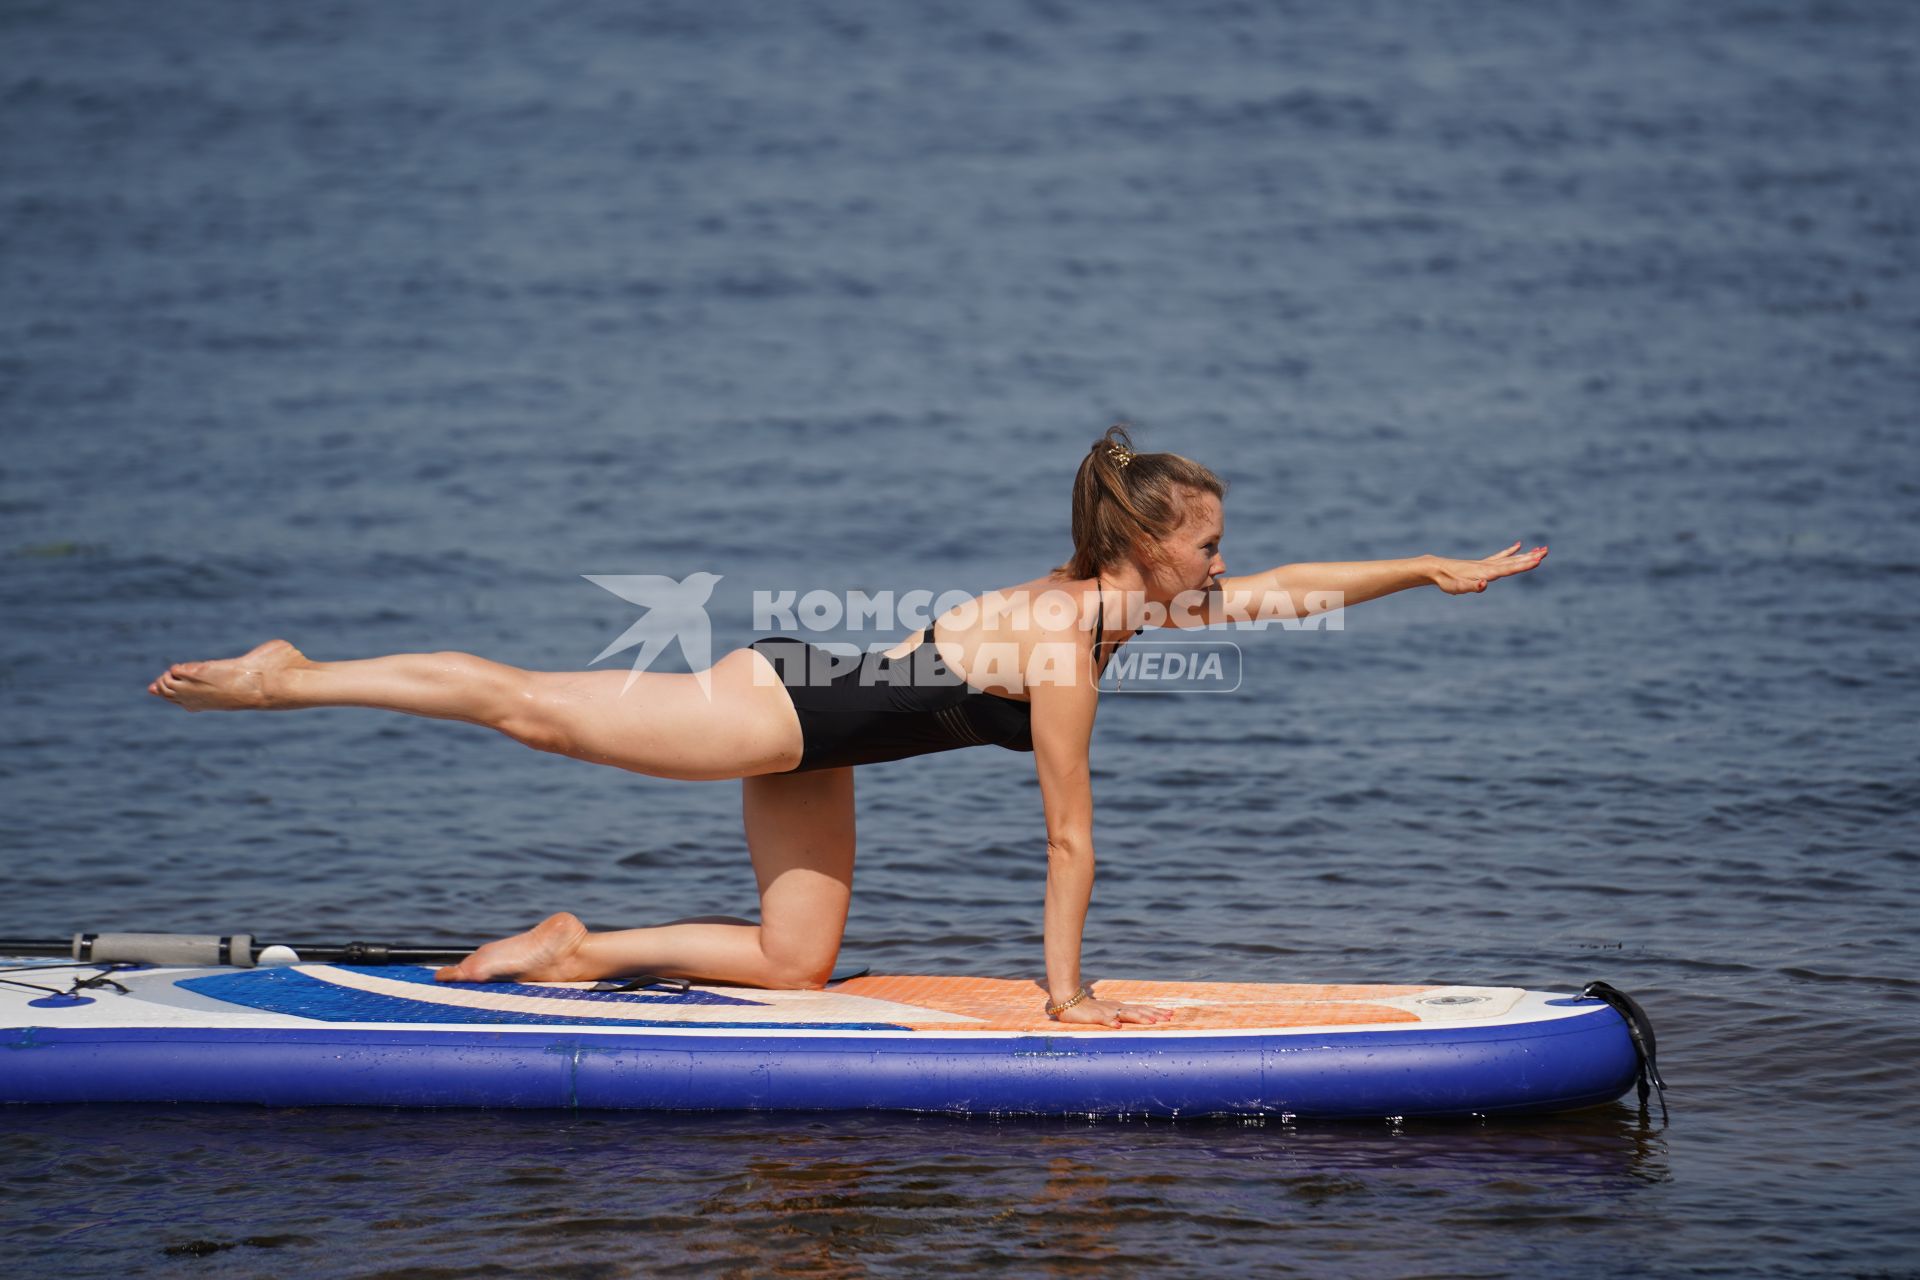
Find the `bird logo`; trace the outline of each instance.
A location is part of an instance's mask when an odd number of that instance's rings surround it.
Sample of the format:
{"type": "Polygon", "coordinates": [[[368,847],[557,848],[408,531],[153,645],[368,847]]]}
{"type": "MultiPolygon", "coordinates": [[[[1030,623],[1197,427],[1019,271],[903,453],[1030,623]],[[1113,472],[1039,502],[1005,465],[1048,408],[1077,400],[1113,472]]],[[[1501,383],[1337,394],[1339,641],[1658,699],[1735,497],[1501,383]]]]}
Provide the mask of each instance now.
{"type": "Polygon", "coordinates": [[[694,672],[704,695],[710,698],[711,625],[705,606],[722,575],[697,571],[678,581],[663,575],[582,575],[586,580],[647,611],[588,665],[593,665],[628,648],[639,645],[623,694],[666,648],[677,639],[687,666],[694,672]]]}

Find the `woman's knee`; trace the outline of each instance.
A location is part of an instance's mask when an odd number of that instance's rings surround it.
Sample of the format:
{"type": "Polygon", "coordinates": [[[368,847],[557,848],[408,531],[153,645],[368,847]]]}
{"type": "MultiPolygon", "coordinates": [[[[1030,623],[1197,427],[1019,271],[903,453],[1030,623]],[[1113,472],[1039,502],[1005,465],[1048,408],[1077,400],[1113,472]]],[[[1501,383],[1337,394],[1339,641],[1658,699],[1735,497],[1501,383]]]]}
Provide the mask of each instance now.
{"type": "Polygon", "coordinates": [[[548,688],[543,687],[542,677],[552,678],[550,673],[531,672],[475,658],[480,667],[473,670],[476,683],[483,691],[484,704],[490,709],[485,723],[526,746],[555,754],[570,754],[574,736],[548,688]]]}
{"type": "Polygon", "coordinates": [[[820,990],[830,981],[837,956],[837,949],[831,953],[778,957],[770,954],[767,958],[768,986],[774,989],[801,990],[820,990]]]}
{"type": "Polygon", "coordinates": [[[814,921],[809,929],[772,929],[760,924],[760,955],[765,957],[768,985],[785,990],[820,990],[833,976],[833,963],[838,960],[841,930],[833,926],[833,921],[814,921]]]}

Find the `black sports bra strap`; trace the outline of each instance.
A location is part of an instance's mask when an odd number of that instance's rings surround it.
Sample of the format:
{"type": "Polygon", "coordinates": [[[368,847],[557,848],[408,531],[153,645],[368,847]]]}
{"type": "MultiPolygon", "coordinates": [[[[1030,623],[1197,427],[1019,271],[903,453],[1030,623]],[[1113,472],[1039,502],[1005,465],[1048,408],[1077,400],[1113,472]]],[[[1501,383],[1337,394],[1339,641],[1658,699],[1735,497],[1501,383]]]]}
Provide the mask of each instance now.
{"type": "Polygon", "coordinates": [[[1096,636],[1094,646],[1094,669],[1097,674],[1105,668],[1101,652],[1101,647],[1104,635],[1104,593],[1103,586],[1098,576],[1096,576],[1096,586],[1098,603],[1096,618],[1096,636]]]}

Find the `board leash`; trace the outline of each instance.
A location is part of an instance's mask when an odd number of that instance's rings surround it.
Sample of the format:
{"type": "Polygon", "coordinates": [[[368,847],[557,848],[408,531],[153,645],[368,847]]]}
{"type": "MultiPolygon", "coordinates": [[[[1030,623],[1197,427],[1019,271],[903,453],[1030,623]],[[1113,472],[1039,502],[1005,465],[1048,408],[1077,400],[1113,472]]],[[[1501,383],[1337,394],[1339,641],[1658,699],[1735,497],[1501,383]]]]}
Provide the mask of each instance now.
{"type": "Polygon", "coordinates": [[[1603,981],[1587,983],[1581,993],[1584,998],[1599,999],[1615,1009],[1626,1023],[1637,1058],[1635,1084],[1643,1114],[1647,1107],[1650,1089],[1657,1092],[1661,1108],[1663,1125],[1668,1123],[1668,1111],[1664,1096],[1664,1082],[1659,1073],[1656,1058],[1656,1036],[1651,1020],[1639,1003],[1624,992],[1603,981]]]}

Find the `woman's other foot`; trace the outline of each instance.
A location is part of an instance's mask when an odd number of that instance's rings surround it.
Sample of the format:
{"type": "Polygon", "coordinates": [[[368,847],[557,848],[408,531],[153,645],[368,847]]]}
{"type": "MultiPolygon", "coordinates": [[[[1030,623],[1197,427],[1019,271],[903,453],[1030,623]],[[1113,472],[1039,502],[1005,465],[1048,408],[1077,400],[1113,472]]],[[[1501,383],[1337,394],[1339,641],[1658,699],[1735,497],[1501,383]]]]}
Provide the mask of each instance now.
{"type": "Polygon", "coordinates": [[[441,968],[434,975],[439,982],[485,982],[507,980],[553,981],[586,981],[603,975],[582,972],[577,962],[578,952],[588,936],[588,929],[572,914],[563,912],[551,916],[524,933],[483,945],[458,964],[441,968]]]}
{"type": "Polygon", "coordinates": [[[298,649],[285,640],[275,638],[238,657],[214,661],[176,663],[147,686],[149,693],[166,699],[190,711],[273,709],[276,677],[289,670],[313,665],[298,649]]]}

